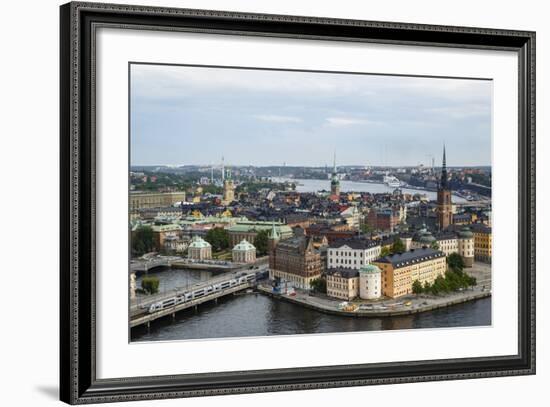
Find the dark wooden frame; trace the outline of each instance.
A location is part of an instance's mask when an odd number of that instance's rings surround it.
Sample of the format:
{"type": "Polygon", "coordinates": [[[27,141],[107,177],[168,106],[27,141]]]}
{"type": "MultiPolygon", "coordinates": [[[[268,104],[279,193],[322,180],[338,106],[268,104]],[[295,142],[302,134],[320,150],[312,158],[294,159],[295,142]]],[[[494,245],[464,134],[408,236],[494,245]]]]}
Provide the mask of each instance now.
{"type": "Polygon", "coordinates": [[[60,400],[73,404],[182,397],[349,386],[531,374],[535,373],[535,32],[305,17],[272,15],[73,2],[60,7],[61,32],[60,45],[61,194],[60,291],[60,400]],[[104,379],[96,379],[95,318],[95,103],[94,41],[95,28],[106,25],[136,29],[168,30],[340,41],[351,41],[515,51],[519,57],[519,226],[519,288],[519,351],[517,355],[424,361],[335,366],[147,377],[104,379]]]}

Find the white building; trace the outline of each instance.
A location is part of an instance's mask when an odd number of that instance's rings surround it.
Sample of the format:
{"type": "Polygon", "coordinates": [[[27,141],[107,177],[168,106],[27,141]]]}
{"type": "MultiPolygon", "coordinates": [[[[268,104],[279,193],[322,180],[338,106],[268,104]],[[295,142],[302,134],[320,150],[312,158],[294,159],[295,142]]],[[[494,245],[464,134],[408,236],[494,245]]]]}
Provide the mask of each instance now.
{"type": "Polygon", "coordinates": [[[373,299],[377,299],[381,297],[382,293],[382,283],[381,270],[376,265],[370,264],[360,268],[359,273],[359,294],[360,298],[369,300],[373,299]]]}
{"type": "Polygon", "coordinates": [[[456,234],[452,232],[444,232],[437,235],[436,237],[438,248],[440,251],[444,252],[446,256],[448,256],[453,253],[459,253],[459,241],[456,234]]]}
{"type": "Polygon", "coordinates": [[[346,268],[359,270],[363,266],[368,264],[373,260],[380,256],[381,248],[380,243],[364,239],[343,239],[341,240],[337,240],[331,243],[327,251],[327,268],[346,268]]]}
{"type": "Polygon", "coordinates": [[[232,256],[233,262],[242,263],[254,263],[256,260],[256,250],[255,246],[248,242],[247,240],[243,239],[239,244],[235,245],[232,251],[232,256]]]}
{"type": "Polygon", "coordinates": [[[472,267],[474,259],[474,254],[475,250],[474,243],[474,235],[468,227],[464,227],[458,234],[459,237],[458,242],[458,252],[462,257],[464,261],[465,267],[472,267]]]}
{"type": "Polygon", "coordinates": [[[360,213],[356,206],[350,206],[350,207],[341,212],[340,214],[342,217],[346,222],[350,229],[359,229],[360,225],[360,213]]]}
{"type": "Polygon", "coordinates": [[[212,246],[206,241],[198,236],[194,236],[188,248],[188,258],[195,260],[204,260],[212,258],[212,246]]]}

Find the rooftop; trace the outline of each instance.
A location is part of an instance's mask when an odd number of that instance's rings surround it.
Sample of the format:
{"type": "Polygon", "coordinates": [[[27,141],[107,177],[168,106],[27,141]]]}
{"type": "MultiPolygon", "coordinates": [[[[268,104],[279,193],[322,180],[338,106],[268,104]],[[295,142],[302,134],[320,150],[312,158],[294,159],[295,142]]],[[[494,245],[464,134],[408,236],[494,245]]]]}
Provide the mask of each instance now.
{"type": "Polygon", "coordinates": [[[344,246],[347,246],[355,250],[365,250],[376,246],[380,246],[380,241],[375,241],[366,239],[352,238],[347,239],[338,239],[329,244],[329,248],[340,248],[344,246]]]}
{"type": "Polygon", "coordinates": [[[443,252],[429,248],[423,248],[419,249],[412,249],[409,251],[402,253],[398,253],[386,256],[375,260],[375,262],[380,263],[388,263],[392,264],[396,268],[398,268],[413,264],[419,263],[441,257],[445,257],[445,254],[443,252]]]}
{"type": "Polygon", "coordinates": [[[198,236],[194,236],[190,245],[189,244],[189,248],[206,248],[211,247],[210,243],[209,243],[200,237],[198,236]]]}
{"type": "Polygon", "coordinates": [[[339,268],[330,268],[326,270],[326,274],[332,276],[346,278],[346,279],[358,277],[359,276],[359,272],[358,271],[353,269],[339,268]]]}
{"type": "Polygon", "coordinates": [[[244,238],[240,243],[234,246],[233,249],[235,251],[247,251],[256,250],[255,246],[246,240],[244,238]]]}

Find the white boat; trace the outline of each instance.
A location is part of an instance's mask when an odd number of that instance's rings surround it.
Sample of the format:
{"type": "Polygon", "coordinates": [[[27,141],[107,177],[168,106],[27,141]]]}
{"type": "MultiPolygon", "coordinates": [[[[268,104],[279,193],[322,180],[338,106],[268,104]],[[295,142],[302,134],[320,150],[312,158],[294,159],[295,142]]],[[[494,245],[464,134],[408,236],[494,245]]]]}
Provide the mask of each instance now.
{"type": "Polygon", "coordinates": [[[392,187],[396,188],[401,186],[401,182],[394,176],[386,175],[383,180],[384,183],[389,186],[392,187]]]}

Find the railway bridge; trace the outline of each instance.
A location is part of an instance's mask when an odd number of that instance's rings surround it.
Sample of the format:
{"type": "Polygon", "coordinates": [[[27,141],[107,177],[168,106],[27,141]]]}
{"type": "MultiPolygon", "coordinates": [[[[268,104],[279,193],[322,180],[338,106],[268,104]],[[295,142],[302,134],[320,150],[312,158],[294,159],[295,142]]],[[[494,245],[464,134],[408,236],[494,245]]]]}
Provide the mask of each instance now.
{"type": "Polygon", "coordinates": [[[136,300],[131,301],[130,308],[130,329],[144,324],[149,327],[151,322],[157,319],[169,316],[175,317],[175,313],[192,308],[196,308],[201,304],[211,301],[215,301],[224,296],[231,295],[243,290],[256,286],[256,278],[255,273],[227,273],[222,276],[199,283],[184,289],[176,289],[160,294],[148,297],[144,301],[136,300]],[[155,309],[151,309],[151,305],[155,305],[155,309]],[[176,299],[186,299],[180,302],[176,299]]]}

